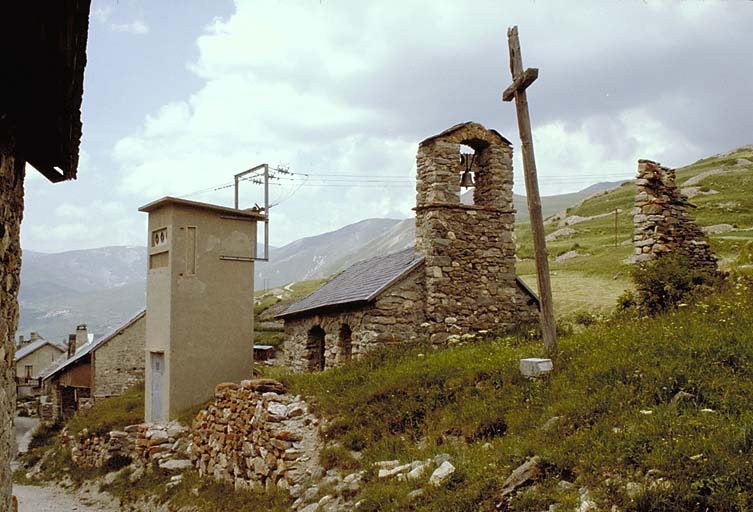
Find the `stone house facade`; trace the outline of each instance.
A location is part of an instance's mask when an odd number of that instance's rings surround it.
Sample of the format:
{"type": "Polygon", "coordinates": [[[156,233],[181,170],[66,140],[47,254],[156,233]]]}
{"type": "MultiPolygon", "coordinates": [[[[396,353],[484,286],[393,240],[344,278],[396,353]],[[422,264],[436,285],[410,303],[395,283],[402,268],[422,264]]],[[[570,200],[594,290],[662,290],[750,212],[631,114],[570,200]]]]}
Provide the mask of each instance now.
{"type": "Polygon", "coordinates": [[[146,312],[142,311],[102,338],[79,347],[71,357],[60,362],[43,373],[42,377],[52,408],[52,418],[69,417],[78,410],[83,403],[111,396],[119,395],[132,386],[144,381],[145,355],[145,338],[146,312]]]}
{"type": "Polygon", "coordinates": [[[512,200],[512,146],[497,132],[471,122],[457,125],[420,143],[417,160],[416,247],[357,263],[309,296],[290,306],[278,316],[285,324],[284,361],[296,371],[327,369],[386,343],[407,343],[427,340],[437,344],[472,338],[478,333],[500,333],[516,325],[534,322],[538,317],[538,298],[515,274],[514,210],[512,200]],[[461,174],[467,170],[468,158],[461,158],[461,145],[473,152],[475,184],[473,205],[462,204],[460,198],[461,174]]]}
{"type": "Polygon", "coordinates": [[[27,162],[52,182],[75,179],[77,170],[82,127],[80,110],[82,98],[90,0],[63,0],[45,5],[43,9],[31,2],[10,2],[3,6],[3,28],[0,32],[0,45],[3,49],[3,78],[0,82],[0,296],[0,437],[0,510],[13,510],[10,464],[13,455],[14,435],[13,421],[16,397],[14,359],[14,339],[18,318],[18,294],[21,262],[20,229],[24,205],[24,181],[27,162]]]}
{"type": "Polygon", "coordinates": [[[41,337],[35,337],[36,333],[32,333],[32,337],[27,341],[21,341],[17,347],[15,355],[16,377],[16,390],[19,397],[29,396],[39,391],[40,385],[40,375],[43,370],[49,367],[66,352],[66,348],[63,344],[47,340],[41,337]]]}

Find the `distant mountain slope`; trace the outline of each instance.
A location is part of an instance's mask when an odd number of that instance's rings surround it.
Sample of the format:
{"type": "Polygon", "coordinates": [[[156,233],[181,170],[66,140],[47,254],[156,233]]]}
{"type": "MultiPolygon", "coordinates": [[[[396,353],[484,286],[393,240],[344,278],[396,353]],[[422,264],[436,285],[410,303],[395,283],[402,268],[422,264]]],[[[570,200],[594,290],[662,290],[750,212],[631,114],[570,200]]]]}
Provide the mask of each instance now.
{"type": "Polygon", "coordinates": [[[346,255],[352,254],[369,242],[383,235],[401,221],[394,219],[367,219],[324,234],[303,238],[271,251],[270,262],[260,262],[256,264],[256,277],[255,284],[258,289],[278,286],[291,282],[326,277],[342,268],[338,262],[346,255]]]}
{"type": "MultiPolygon", "coordinates": [[[[541,197],[542,209],[543,218],[546,218],[576,204],[593,195],[618,186],[625,181],[605,182],[599,182],[577,192],[541,197]]],[[[525,224],[530,222],[528,211],[527,198],[523,195],[513,194],[513,203],[517,212],[515,221],[519,224],[525,224]]],[[[473,190],[468,190],[461,195],[461,201],[465,204],[472,204],[472,198],[473,190]]]]}

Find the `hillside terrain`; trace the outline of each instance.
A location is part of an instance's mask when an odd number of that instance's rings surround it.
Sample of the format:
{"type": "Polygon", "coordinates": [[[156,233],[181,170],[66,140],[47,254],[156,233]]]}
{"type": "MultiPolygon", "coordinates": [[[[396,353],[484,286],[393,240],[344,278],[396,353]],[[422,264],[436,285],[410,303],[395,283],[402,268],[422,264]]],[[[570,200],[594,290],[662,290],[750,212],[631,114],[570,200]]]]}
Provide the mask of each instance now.
{"type": "MultiPolygon", "coordinates": [[[[616,297],[629,287],[629,274],[631,266],[624,261],[633,254],[632,240],[633,228],[632,212],[635,190],[632,182],[627,182],[616,188],[602,192],[545,220],[545,232],[550,238],[547,242],[556,312],[560,316],[580,310],[606,310],[614,306],[616,297]]],[[[694,207],[690,212],[700,226],[706,228],[711,246],[719,258],[722,268],[727,269],[751,263],[748,259],[753,239],[753,146],[745,146],[724,154],[707,158],[677,169],[676,182],[694,207]]],[[[530,229],[528,225],[519,225],[517,229],[518,255],[521,259],[516,270],[530,285],[535,287],[535,270],[530,229]]]]}

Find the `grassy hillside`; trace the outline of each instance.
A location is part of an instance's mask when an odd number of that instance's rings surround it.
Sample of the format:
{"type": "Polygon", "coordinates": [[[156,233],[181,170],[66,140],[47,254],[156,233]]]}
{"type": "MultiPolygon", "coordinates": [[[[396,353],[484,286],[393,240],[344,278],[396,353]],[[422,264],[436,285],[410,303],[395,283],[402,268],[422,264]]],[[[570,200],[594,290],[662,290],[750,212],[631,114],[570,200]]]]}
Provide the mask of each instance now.
{"type": "MultiPolygon", "coordinates": [[[[603,310],[613,306],[616,298],[629,284],[629,267],[623,261],[632,254],[632,213],[635,191],[634,183],[628,182],[613,190],[607,191],[566,210],[566,216],[590,217],[605,214],[613,214],[569,225],[576,233],[547,243],[550,257],[556,312],[558,316],[566,315],[585,306],[603,310]],[[558,263],[554,258],[571,250],[578,251],[578,257],[558,263]]],[[[697,207],[690,212],[701,227],[725,223],[734,226],[734,231],[709,235],[711,246],[720,258],[723,268],[733,268],[745,260],[746,244],[753,242],[753,163],[737,164],[740,159],[753,160],[753,148],[747,147],[726,155],[707,158],[677,170],[677,182],[681,189],[689,179],[710,171],[719,170],[721,174],[709,175],[696,184],[700,193],[689,200],[697,207]]],[[[526,224],[517,226],[518,255],[524,260],[517,265],[518,273],[530,284],[535,286],[535,271],[530,227],[526,224]]],[[[546,222],[545,231],[547,235],[563,227],[563,218],[551,217],[546,222]]]]}
{"type": "Polygon", "coordinates": [[[561,339],[561,356],[550,379],[528,380],[518,374],[518,358],[541,355],[540,343],[508,338],[435,351],[428,347],[386,352],[346,367],[317,374],[292,375],[283,378],[292,390],[312,397],[320,414],[329,418],[325,431],[330,441],[352,450],[362,450],[366,485],[357,499],[364,500],[359,510],[422,511],[496,510],[502,485],[513,469],[535,454],[542,458],[539,476],[504,505],[509,510],[545,510],[556,502],[571,511],[579,502],[579,488],[585,487],[601,511],[616,505],[621,510],[750,510],[753,506],[753,417],[748,402],[753,390],[753,308],[750,283],[740,282],[701,304],[652,319],[631,317],[612,319],[561,339]],[[448,453],[457,470],[447,487],[435,488],[422,481],[401,481],[376,478],[372,461],[396,459],[405,462],[432,457],[440,453],[448,453]],[[410,501],[408,492],[422,487],[423,496],[410,501]]]}

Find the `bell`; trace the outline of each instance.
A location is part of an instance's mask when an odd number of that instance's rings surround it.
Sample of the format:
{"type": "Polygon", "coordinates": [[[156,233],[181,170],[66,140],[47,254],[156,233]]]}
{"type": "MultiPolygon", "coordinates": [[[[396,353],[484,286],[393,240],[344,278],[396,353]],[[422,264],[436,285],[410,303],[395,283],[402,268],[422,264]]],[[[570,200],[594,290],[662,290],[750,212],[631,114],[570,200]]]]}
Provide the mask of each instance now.
{"type": "Polygon", "coordinates": [[[463,172],[461,179],[461,187],[467,188],[471,188],[475,186],[473,180],[471,171],[467,170],[463,172]]]}

